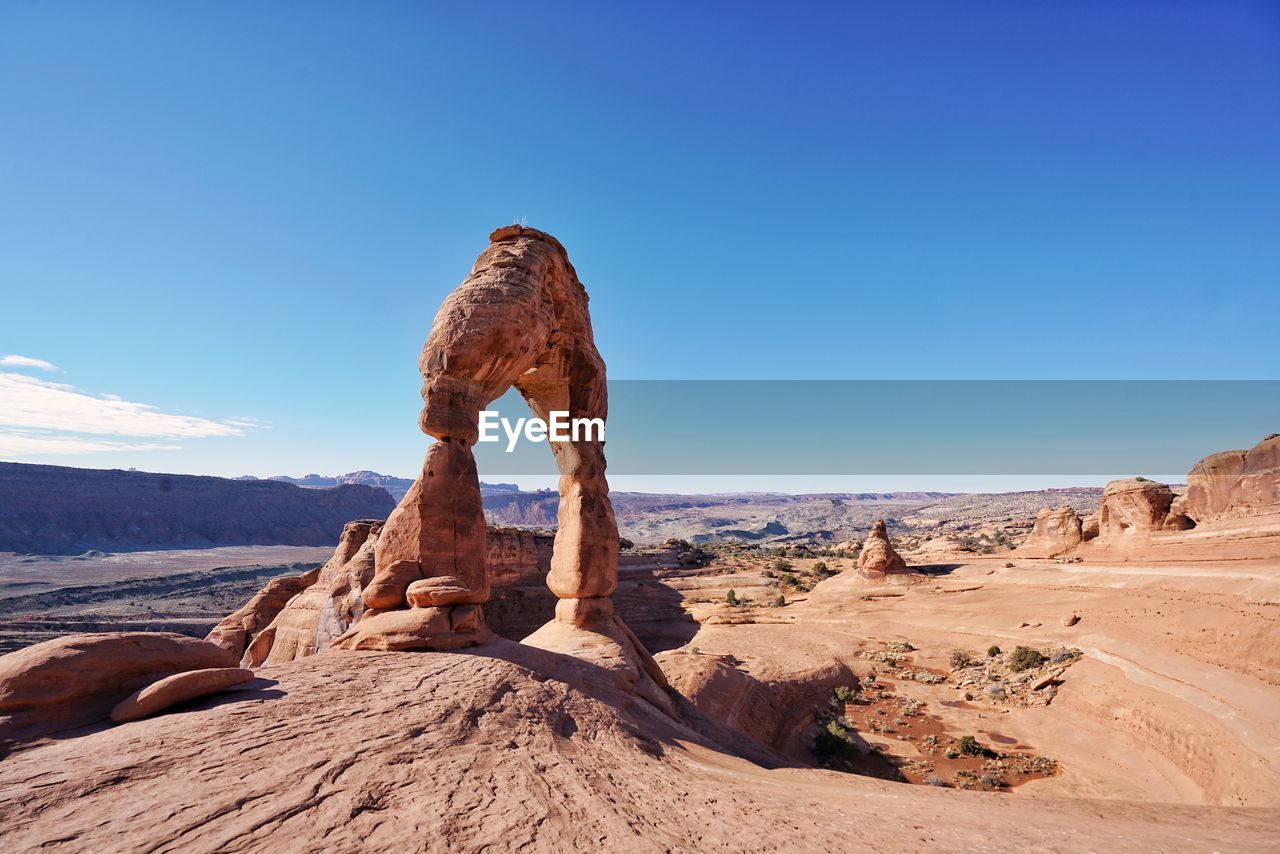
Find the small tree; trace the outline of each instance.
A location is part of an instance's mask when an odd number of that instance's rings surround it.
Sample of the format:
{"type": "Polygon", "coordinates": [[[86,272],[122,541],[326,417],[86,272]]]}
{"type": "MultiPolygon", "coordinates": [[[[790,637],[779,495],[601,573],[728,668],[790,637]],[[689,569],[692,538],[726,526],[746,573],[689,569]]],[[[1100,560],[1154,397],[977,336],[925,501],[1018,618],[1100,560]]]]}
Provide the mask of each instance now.
{"type": "Polygon", "coordinates": [[[987,656],[993,658],[1001,654],[1002,651],[998,645],[993,645],[987,649],[987,656]]]}
{"type": "Polygon", "coordinates": [[[730,606],[738,606],[740,603],[735,590],[731,588],[727,593],[725,599],[730,606]]]}

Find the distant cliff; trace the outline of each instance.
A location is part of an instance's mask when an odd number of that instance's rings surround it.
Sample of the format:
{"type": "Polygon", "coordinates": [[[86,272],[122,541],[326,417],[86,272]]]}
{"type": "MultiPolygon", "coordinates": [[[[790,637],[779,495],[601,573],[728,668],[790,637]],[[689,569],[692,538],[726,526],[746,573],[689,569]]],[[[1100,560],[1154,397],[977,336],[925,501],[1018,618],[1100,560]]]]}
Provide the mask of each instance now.
{"type": "Polygon", "coordinates": [[[46,554],[77,554],[90,549],[113,551],[152,548],[193,548],[220,545],[329,545],[336,541],[345,523],[355,518],[385,518],[395,505],[387,490],[365,485],[343,485],[328,489],[305,489],[279,482],[9,463],[0,463],[0,550],[46,554]]]}

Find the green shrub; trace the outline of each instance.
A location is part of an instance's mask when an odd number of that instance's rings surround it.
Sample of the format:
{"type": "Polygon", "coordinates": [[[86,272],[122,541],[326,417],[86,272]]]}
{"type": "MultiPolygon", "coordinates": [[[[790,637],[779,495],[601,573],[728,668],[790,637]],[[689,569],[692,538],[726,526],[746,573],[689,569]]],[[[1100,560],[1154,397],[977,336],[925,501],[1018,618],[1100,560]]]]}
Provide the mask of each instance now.
{"type": "Polygon", "coordinates": [[[826,728],[817,734],[812,752],[818,757],[825,760],[836,759],[851,759],[858,754],[857,748],[848,734],[847,730],[838,722],[833,720],[828,723],[826,728]]]}
{"type": "Polygon", "coordinates": [[[730,589],[727,593],[725,599],[727,603],[732,606],[736,606],[739,605],[739,601],[734,589],[730,589]]]}
{"type": "Polygon", "coordinates": [[[978,743],[975,737],[971,735],[967,735],[960,738],[956,746],[959,753],[966,755],[993,758],[995,755],[991,750],[978,743]]]}
{"type": "Polygon", "coordinates": [[[855,691],[848,686],[841,685],[837,687],[834,692],[834,696],[839,702],[847,704],[853,702],[855,697],[855,691]]]}
{"type": "Polygon", "coordinates": [[[973,663],[969,652],[964,650],[952,650],[950,657],[950,664],[953,669],[959,669],[970,666],[973,663]]]}
{"type": "Polygon", "coordinates": [[[789,572],[794,567],[787,559],[780,557],[775,560],[771,566],[771,568],[778,572],[789,572]]]}
{"type": "Polygon", "coordinates": [[[993,658],[1001,654],[1002,651],[998,645],[993,645],[987,649],[987,656],[993,658]]]}
{"type": "Polygon", "coordinates": [[[780,594],[774,602],[774,607],[783,607],[787,605],[787,603],[784,595],[780,594]]]}
{"type": "Polygon", "coordinates": [[[1032,648],[1024,646],[1018,646],[1012,653],[1009,663],[1010,671],[1020,672],[1041,666],[1047,659],[1038,651],[1032,648]]]}

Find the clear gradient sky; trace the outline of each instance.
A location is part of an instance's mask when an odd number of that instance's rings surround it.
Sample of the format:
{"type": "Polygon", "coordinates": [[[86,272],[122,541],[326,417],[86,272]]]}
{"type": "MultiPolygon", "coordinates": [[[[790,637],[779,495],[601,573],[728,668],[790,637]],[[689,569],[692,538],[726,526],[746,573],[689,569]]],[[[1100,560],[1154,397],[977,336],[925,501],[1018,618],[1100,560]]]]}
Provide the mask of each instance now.
{"type": "MultiPolygon", "coordinates": [[[[588,288],[598,344],[615,379],[1272,379],[1280,357],[1280,3],[1261,2],[952,2],[796,4],[98,3],[0,2],[0,459],[229,475],[373,470],[412,476],[422,456],[416,357],[439,301],[462,279],[493,227],[519,219],[560,237],[588,288]]],[[[919,488],[920,477],[820,484],[822,488],[919,488]]],[[[708,489],[728,484],[671,479],[630,486],[708,489]]],[[[760,488],[815,489],[815,479],[773,480],[760,488]]]]}

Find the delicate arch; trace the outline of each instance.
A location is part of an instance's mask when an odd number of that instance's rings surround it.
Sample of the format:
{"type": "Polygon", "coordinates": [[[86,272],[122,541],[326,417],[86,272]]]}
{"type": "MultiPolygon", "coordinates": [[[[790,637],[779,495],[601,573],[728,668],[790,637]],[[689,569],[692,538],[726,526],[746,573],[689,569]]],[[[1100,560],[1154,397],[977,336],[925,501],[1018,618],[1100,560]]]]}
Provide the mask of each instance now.
{"type": "MultiPolygon", "coordinates": [[[[606,368],[594,344],[586,293],[563,247],[554,237],[533,229],[511,226],[495,231],[467,278],[447,297],[436,316],[419,360],[423,378],[421,428],[437,440],[428,450],[421,475],[388,520],[377,544],[375,579],[364,592],[365,603],[381,612],[409,607],[451,607],[483,604],[489,596],[489,581],[485,561],[485,525],[472,446],[477,441],[479,413],[514,385],[537,416],[546,419],[553,410],[568,411],[571,418],[607,418],[606,368]]],[[[550,444],[560,472],[558,528],[547,585],[561,601],[556,613],[562,621],[581,626],[589,615],[613,614],[609,598],[617,584],[618,531],[608,495],[603,441],[593,439],[550,444]]]]}

